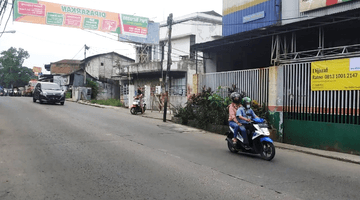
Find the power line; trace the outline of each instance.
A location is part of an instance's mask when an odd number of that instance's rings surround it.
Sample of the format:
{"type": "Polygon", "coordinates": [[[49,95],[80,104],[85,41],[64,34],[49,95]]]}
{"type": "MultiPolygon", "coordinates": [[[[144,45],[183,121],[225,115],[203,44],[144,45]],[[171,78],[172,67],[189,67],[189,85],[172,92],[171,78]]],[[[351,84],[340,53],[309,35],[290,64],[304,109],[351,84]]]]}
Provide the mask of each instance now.
{"type": "MultiPolygon", "coordinates": [[[[1,20],[0,21],[0,26],[1,26],[4,15],[2,15],[2,14],[4,10],[4,14],[7,6],[7,0],[4,0],[3,6],[2,7],[0,11],[1,20]]],[[[1,6],[1,2],[0,4],[1,6]]]]}
{"type": "MultiPolygon", "coordinates": [[[[7,25],[12,13],[13,8],[13,4],[8,18],[2,33],[1,32],[0,38],[1,38],[3,34],[6,29],[7,25]]],[[[13,1],[14,3],[14,0],[13,1]]]]}
{"type": "Polygon", "coordinates": [[[81,52],[84,47],[84,45],[79,51],[72,59],[73,59],[81,52]]]}

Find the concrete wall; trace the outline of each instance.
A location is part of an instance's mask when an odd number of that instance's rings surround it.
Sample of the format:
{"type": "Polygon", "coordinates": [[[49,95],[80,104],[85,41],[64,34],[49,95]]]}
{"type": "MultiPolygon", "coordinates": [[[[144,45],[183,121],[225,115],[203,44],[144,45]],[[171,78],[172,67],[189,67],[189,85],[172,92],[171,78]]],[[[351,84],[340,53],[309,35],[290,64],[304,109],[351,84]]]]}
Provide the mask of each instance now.
{"type": "Polygon", "coordinates": [[[131,63],[132,63],[115,54],[108,54],[96,57],[90,60],[85,64],[86,70],[87,74],[88,73],[95,78],[98,79],[102,78],[111,79],[111,77],[116,75],[116,73],[114,69],[114,65],[115,67],[119,61],[121,65],[127,65],[131,63]]]}
{"type": "MultiPolygon", "coordinates": [[[[155,86],[160,84],[159,78],[161,77],[161,70],[159,62],[151,62],[147,63],[142,63],[132,64],[130,67],[130,71],[134,78],[132,82],[137,87],[142,87],[145,85],[155,86]],[[157,72],[157,74],[149,74],[154,72],[157,72]],[[138,78],[141,76],[138,74],[142,74],[141,78],[138,78]]],[[[172,73],[177,72],[184,73],[186,74],[187,86],[188,94],[193,92],[193,75],[196,74],[196,62],[193,60],[181,60],[173,63],[170,68],[172,73]]],[[[198,74],[204,73],[204,69],[202,61],[198,61],[198,67],[197,65],[198,71],[197,69],[198,74]]],[[[163,67],[164,73],[166,70],[166,62],[164,62],[163,67]]]]}
{"type": "Polygon", "coordinates": [[[180,106],[184,107],[186,102],[187,102],[187,97],[185,96],[170,96],[169,99],[171,106],[172,109],[172,105],[173,106],[177,107],[180,106]]]}
{"type": "Polygon", "coordinates": [[[205,59],[204,62],[204,70],[205,72],[203,73],[213,73],[217,72],[217,57],[216,53],[204,53],[204,57],[208,59],[205,59]]]}
{"type": "Polygon", "coordinates": [[[275,139],[282,142],[283,138],[283,67],[281,66],[274,66],[269,69],[269,107],[268,105],[269,111],[269,116],[271,125],[276,129],[276,135],[275,139]]]}
{"type": "Polygon", "coordinates": [[[104,100],[112,98],[116,99],[120,99],[120,86],[118,82],[110,83],[104,83],[97,81],[99,88],[99,92],[96,99],[99,100],[104,100]]]}
{"type": "Polygon", "coordinates": [[[90,88],[84,87],[73,87],[72,92],[72,99],[73,101],[84,100],[90,100],[91,98],[91,96],[87,96],[87,90],[90,88]]]}
{"type": "Polygon", "coordinates": [[[70,77],[68,76],[53,76],[53,82],[58,84],[61,88],[61,89],[66,91],[68,89],[67,84],[68,86],[70,77]]]}

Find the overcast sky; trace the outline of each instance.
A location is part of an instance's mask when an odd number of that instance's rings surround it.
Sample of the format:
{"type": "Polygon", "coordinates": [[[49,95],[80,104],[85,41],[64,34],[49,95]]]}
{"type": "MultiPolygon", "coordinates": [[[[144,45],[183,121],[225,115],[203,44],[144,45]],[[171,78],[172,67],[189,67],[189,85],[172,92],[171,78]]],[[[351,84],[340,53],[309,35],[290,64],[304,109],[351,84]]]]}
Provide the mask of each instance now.
{"type": "MultiPolygon", "coordinates": [[[[78,59],[80,60],[84,58],[84,51],[80,49],[86,44],[91,49],[87,52],[87,56],[114,51],[118,53],[135,59],[135,51],[132,45],[115,41],[118,37],[113,34],[109,34],[96,31],[89,32],[82,29],[51,26],[19,22],[12,22],[12,15],[6,27],[6,31],[15,30],[16,34],[4,33],[0,39],[0,52],[8,49],[11,47],[22,48],[29,52],[30,58],[25,61],[23,65],[30,68],[34,66],[42,67],[45,73],[44,65],[64,59],[78,59]],[[103,35],[104,37],[97,35],[98,34],[103,35]]],[[[173,12],[174,18],[193,13],[213,10],[222,15],[222,0],[184,0],[180,1],[160,0],[134,0],[130,1],[108,0],[95,1],[83,0],[44,0],[47,2],[79,7],[124,14],[134,15],[148,18],[156,22],[165,21],[169,14],[173,12]]],[[[11,6],[9,4],[0,27],[0,32],[3,31],[6,21],[10,13],[11,6]]]]}

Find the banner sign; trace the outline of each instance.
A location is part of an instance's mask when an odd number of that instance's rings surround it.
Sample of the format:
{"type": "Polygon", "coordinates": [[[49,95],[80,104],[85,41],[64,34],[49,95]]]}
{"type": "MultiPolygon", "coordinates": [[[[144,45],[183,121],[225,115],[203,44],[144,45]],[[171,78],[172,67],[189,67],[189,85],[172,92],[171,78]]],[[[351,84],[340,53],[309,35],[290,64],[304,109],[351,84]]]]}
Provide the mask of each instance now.
{"type": "Polygon", "coordinates": [[[68,27],[93,30],[134,36],[147,38],[148,18],[134,16],[115,13],[77,7],[35,0],[15,0],[14,7],[14,21],[48,25],[68,27]]]}
{"type": "Polygon", "coordinates": [[[311,62],[311,91],[320,91],[343,90],[360,90],[360,58],[345,58],[347,59],[342,59],[323,61],[311,62]]]}
{"type": "Polygon", "coordinates": [[[119,41],[125,42],[129,42],[143,44],[159,44],[159,37],[160,23],[153,23],[149,22],[148,24],[148,28],[147,37],[140,37],[129,35],[119,35],[119,41]]]}
{"type": "Polygon", "coordinates": [[[307,11],[316,9],[333,5],[340,3],[351,1],[353,0],[300,0],[300,12],[305,12],[307,11]]]}
{"type": "Polygon", "coordinates": [[[42,68],[40,67],[33,67],[33,72],[36,73],[41,73],[42,72],[42,68]]]}
{"type": "Polygon", "coordinates": [[[148,20],[148,18],[133,16],[129,15],[121,14],[121,25],[123,34],[128,35],[132,35],[136,36],[145,37],[147,36],[148,20]]]}

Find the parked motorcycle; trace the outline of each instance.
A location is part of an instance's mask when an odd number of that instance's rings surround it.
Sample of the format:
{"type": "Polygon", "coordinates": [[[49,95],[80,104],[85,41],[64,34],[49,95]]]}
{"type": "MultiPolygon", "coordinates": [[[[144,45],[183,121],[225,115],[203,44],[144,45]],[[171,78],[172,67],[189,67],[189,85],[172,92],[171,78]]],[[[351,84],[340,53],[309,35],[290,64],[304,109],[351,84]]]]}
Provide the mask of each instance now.
{"type": "MultiPolygon", "coordinates": [[[[130,112],[131,114],[135,115],[140,112],[140,113],[142,112],[140,99],[139,98],[135,98],[131,107],[130,112]]],[[[145,112],[146,108],[146,103],[143,102],[143,112],[145,112]]]]}
{"type": "Polygon", "coordinates": [[[268,129],[268,124],[259,122],[251,121],[249,124],[245,125],[249,142],[249,146],[245,146],[243,142],[245,141],[240,132],[237,135],[237,143],[234,145],[232,139],[234,135],[234,131],[232,127],[229,127],[230,130],[228,131],[226,141],[227,141],[229,150],[233,153],[242,152],[254,154],[259,154],[265,160],[269,161],[273,159],[275,155],[275,148],[273,142],[269,137],[270,133],[268,129]]]}

